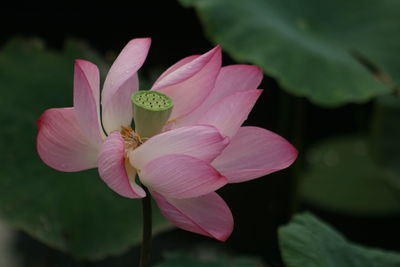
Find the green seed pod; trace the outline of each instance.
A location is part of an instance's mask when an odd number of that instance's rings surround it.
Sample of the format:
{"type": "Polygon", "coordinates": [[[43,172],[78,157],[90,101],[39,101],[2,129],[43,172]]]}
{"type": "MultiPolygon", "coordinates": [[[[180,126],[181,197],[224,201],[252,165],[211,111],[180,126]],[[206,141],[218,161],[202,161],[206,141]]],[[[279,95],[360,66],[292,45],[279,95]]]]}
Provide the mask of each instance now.
{"type": "Polygon", "coordinates": [[[171,98],[163,94],[156,91],[138,91],[132,95],[132,100],[133,106],[135,127],[135,131],[143,138],[149,138],[161,132],[162,128],[168,120],[171,114],[173,106],[173,102],[171,98]]]}

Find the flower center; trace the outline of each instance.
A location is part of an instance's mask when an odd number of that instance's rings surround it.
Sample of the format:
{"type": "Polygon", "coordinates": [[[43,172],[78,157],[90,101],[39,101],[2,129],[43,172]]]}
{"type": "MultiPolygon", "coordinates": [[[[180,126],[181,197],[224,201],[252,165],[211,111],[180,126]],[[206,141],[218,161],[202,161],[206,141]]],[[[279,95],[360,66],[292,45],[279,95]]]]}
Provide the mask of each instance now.
{"type": "Polygon", "coordinates": [[[142,138],[130,127],[121,126],[122,130],[121,129],[121,134],[124,140],[125,144],[125,152],[128,153],[129,151],[133,150],[145,142],[144,138],[142,138]]]}

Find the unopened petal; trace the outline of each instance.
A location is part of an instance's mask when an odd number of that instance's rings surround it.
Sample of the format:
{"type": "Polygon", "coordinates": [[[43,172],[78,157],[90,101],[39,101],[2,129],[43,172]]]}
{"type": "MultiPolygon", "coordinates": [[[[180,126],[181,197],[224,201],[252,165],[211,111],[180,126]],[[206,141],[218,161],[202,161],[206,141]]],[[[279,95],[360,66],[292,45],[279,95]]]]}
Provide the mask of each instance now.
{"type": "Polygon", "coordinates": [[[140,179],[143,184],[150,189],[158,192],[166,197],[185,198],[195,197],[207,194],[218,189],[227,183],[227,179],[212,167],[209,163],[187,155],[174,154],[162,156],[151,161],[139,172],[140,179]]]}
{"type": "Polygon", "coordinates": [[[227,96],[237,91],[257,89],[261,82],[263,77],[262,70],[258,67],[250,65],[246,65],[236,64],[238,65],[233,65],[222,67],[217,78],[214,89],[212,90],[210,94],[200,106],[187,115],[171,123],[173,128],[194,124],[198,123],[199,119],[204,114],[217,102],[227,96]]]}
{"type": "Polygon", "coordinates": [[[129,165],[126,166],[124,140],[119,132],[112,132],[107,138],[101,147],[100,153],[98,159],[99,172],[100,176],[103,180],[112,190],[121,195],[128,198],[142,198],[147,195],[144,190],[135,183],[135,173],[133,168],[129,169],[129,165]]]}
{"type": "Polygon", "coordinates": [[[40,157],[47,165],[57,170],[67,172],[74,172],[97,167],[97,156],[99,147],[88,139],[81,129],[77,117],[76,112],[74,108],[61,108],[59,109],[52,109],[46,110],[39,120],[38,123],[39,130],[37,140],[37,150],[40,157]]]}
{"type": "Polygon", "coordinates": [[[199,119],[199,123],[203,124],[207,124],[215,126],[222,134],[230,137],[234,136],[239,128],[246,119],[260,95],[263,90],[245,90],[236,92],[222,99],[216,103],[199,119]]]}
{"type": "Polygon", "coordinates": [[[182,65],[178,62],[179,67],[172,67],[173,71],[171,71],[171,68],[156,81],[151,90],[155,90],[165,94],[172,98],[174,102],[174,108],[171,115],[171,121],[187,114],[200,105],[206,98],[214,87],[216,78],[221,67],[221,48],[218,46],[208,52],[191,60],[187,60],[188,63],[182,65]]]}
{"type": "Polygon", "coordinates": [[[141,38],[131,40],[125,47],[114,62],[109,72],[105,81],[102,93],[102,105],[103,109],[102,114],[103,122],[105,130],[109,133],[115,130],[120,130],[120,126],[130,126],[133,114],[132,111],[131,95],[138,90],[139,86],[137,72],[144,62],[147,56],[151,42],[151,38],[141,38]]]}
{"type": "Polygon", "coordinates": [[[220,156],[213,161],[212,165],[228,178],[230,183],[234,183],[241,182],[257,178],[288,167],[294,162],[297,157],[298,152],[286,139],[270,131],[256,127],[241,127],[230,143],[220,156]]]}
{"type": "Polygon", "coordinates": [[[232,214],[229,208],[223,199],[215,192],[195,198],[183,199],[179,199],[167,198],[156,192],[152,192],[152,194],[164,216],[179,228],[192,232],[217,239],[217,240],[224,241],[230,236],[233,230],[234,223],[232,214]]]}
{"type": "Polygon", "coordinates": [[[96,65],[88,61],[82,60],[75,60],[74,77],[74,107],[76,111],[77,118],[81,128],[85,135],[93,142],[101,143],[104,135],[102,131],[100,120],[99,85],[99,71],[96,65]]]}
{"type": "Polygon", "coordinates": [[[130,153],[129,158],[131,163],[135,168],[142,169],[147,163],[160,156],[171,154],[183,154],[192,156],[207,162],[210,162],[218,156],[228,144],[228,138],[222,136],[215,127],[207,125],[197,125],[193,126],[188,126],[162,133],[151,138],[130,153]]]}

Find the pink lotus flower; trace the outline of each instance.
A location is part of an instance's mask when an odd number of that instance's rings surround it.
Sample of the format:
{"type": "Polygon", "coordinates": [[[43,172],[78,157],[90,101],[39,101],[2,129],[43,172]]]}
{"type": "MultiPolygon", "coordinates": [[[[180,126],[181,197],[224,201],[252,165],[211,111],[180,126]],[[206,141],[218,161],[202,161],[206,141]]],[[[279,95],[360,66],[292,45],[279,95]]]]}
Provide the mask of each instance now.
{"type": "Polygon", "coordinates": [[[257,89],[263,75],[258,67],[243,65],[232,65],[221,68],[221,50],[219,46],[204,54],[185,58],[169,68],[160,76],[151,89],[169,96],[174,102],[174,109],[162,133],[156,135],[145,141],[130,127],[133,113],[130,95],[139,89],[137,74],[147,55],[151,41],[147,38],[131,40],[120,54],[110,69],[103,86],[100,109],[100,91],[99,72],[96,66],[88,61],[77,60],[75,64],[74,85],[74,107],[46,110],[39,120],[39,131],[37,141],[38,152],[43,161],[52,168],[68,173],[98,167],[100,176],[110,188],[122,196],[130,198],[143,198],[147,193],[134,181],[137,173],[141,183],[150,190],[163,214],[178,227],[223,241],[227,239],[233,230],[233,218],[228,206],[215,191],[227,183],[235,183],[251,180],[288,167],[297,157],[297,150],[283,138],[267,130],[255,127],[241,127],[262,91],[257,89]]]}

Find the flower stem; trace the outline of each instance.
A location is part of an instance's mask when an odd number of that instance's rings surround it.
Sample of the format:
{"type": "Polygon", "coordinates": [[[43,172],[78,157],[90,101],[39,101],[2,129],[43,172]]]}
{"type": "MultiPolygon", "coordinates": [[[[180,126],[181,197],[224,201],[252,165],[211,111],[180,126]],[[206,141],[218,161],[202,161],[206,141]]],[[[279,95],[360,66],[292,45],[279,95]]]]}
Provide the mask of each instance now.
{"type": "Polygon", "coordinates": [[[142,200],[143,220],[143,225],[142,244],[141,249],[140,262],[139,266],[142,267],[148,267],[150,263],[151,246],[152,230],[152,214],[151,197],[149,192],[147,188],[143,186],[144,189],[146,193],[146,198],[145,196],[142,200]]]}

